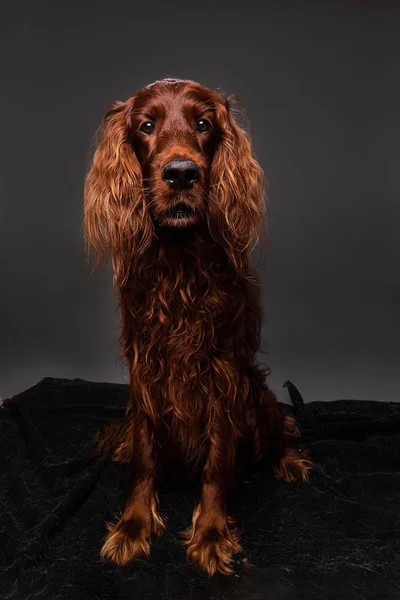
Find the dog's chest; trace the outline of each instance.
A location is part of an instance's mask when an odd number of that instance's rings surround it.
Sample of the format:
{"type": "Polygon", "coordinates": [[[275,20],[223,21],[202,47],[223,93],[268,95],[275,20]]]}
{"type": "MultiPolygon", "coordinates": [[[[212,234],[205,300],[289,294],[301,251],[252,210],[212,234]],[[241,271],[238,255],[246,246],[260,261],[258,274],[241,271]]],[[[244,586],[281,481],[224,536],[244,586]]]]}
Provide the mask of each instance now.
{"type": "Polygon", "coordinates": [[[229,326],[234,319],[234,315],[237,308],[237,300],[232,293],[228,290],[216,285],[213,290],[209,290],[203,295],[191,293],[190,289],[176,291],[175,296],[171,296],[167,305],[158,304],[158,325],[160,329],[160,344],[159,349],[163,354],[167,363],[182,360],[184,364],[188,365],[197,366],[193,361],[200,361],[215,354],[220,344],[229,335],[229,326]]]}
{"type": "Polygon", "coordinates": [[[207,288],[193,281],[183,286],[171,287],[163,298],[162,288],[156,290],[146,298],[144,329],[141,336],[142,346],[141,355],[152,374],[166,416],[177,415],[178,419],[182,416],[181,409],[186,416],[200,414],[204,402],[204,398],[211,394],[217,358],[222,352],[227,359],[227,344],[231,345],[230,323],[237,307],[237,300],[231,290],[220,281],[209,282],[207,288]]]}
{"type": "MultiPolygon", "coordinates": [[[[235,349],[241,345],[245,302],[245,289],[229,265],[217,264],[210,259],[197,264],[181,262],[172,268],[170,264],[161,264],[141,273],[140,287],[136,278],[136,294],[132,299],[133,305],[128,315],[136,314],[132,337],[128,334],[128,339],[134,339],[132,346],[133,354],[132,364],[136,366],[134,376],[142,386],[151,387],[151,398],[157,397],[161,412],[166,419],[172,417],[185,422],[193,417],[198,418],[210,397],[214,396],[214,384],[219,383],[219,391],[226,383],[215,381],[231,371],[229,363],[234,363],[235,349]]],[[[129,317],[125,322],[129,324],[129,317]]]]}

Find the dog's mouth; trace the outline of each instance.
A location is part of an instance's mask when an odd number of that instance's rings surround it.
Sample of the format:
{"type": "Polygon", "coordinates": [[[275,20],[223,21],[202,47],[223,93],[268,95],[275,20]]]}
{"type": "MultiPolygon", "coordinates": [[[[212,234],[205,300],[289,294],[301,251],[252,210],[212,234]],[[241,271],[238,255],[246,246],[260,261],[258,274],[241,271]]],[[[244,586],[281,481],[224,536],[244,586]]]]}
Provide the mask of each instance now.
{"type": "Polygon", "coordinates": [[[195,209],[191,206],[183,202],[181,202],[170,208],[167,214],[168,217],[174,219],[178,220],[187,218],[193,216],[195,213],[195,209]]]}
{"type": "Polygon", "coordinates": [[[159,211],[153,212],[152,210],[152,216],[154,223],[162,227],[181,228],[185,228],[196,224],[200,218],[201,214],[197,207],[195,207],[183,201],[159,211]]]}

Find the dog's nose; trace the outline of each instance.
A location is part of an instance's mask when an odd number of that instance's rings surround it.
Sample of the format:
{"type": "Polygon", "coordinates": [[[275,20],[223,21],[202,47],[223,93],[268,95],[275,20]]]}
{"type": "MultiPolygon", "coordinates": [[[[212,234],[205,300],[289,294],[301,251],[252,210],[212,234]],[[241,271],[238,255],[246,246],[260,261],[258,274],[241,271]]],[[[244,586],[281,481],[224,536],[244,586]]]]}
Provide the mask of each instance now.
{"type": "Polygon", "coordinates": [[[187,189],[194,185],[200,179],[200,169],[192,160],[186,160],[176,159],[170,161],[163,166],[162,171],[162,177],[172,188],[179,189],[187,189]]]}

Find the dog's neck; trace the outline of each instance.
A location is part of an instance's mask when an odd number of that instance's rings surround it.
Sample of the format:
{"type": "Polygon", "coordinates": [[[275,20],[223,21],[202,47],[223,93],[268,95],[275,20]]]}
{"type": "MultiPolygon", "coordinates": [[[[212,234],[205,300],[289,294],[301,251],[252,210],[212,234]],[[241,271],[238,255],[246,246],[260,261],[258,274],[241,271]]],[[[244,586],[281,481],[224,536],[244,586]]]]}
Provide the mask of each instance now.
{"type": "Polygon", "coordinates": [[[230,262],[227,254],[225,250],[211,235],[207,227],[203,224],[199,224],[186,227],[156,227],[154,236],[147,259],[155,259],[163,263],[167,262],[171,265],[185,265],[193,267],[193,269],[207,270],[211,263],[218,265],[223,266],[225,274],[230,271],[230,262]]]}
{"type": "Polygon", "coordinates": [[[211,242],[211,237],[207,228],[203,225],[192,225],[185,227],[167,227],[156,224],[155,227],[154,234],[155,240],[157,240],[159,244],[165,247],[178,246],[183,249],[197,244],[200,238],[211,242]]]}
{"type": "Polygon", "coordinates": [[[125,292],[137,298],[139,303],[143,301],[143,289],[153,289],[159,285],[163,286],[168,296],[179,288],[183,281],[186,289],[197,289],[202,286],[206,289],[216,287],[221,289],[232,284],[240,287],[247,282],[253,285],[255,274],[248,259],[243,262],[241,270],[234,265],[227,250],[219,241],[214,239],[204,223],[187,227],[174,228],[170,227],[155,227],[153,237],[148,247],[132,261],[126,282],[121,286],[125,292]]]}
{"type": "Polygon", "coordinates": [[[182,247],[186,247],[193,244],[199,237],[209,237],[208,231],[204,226],[198,225],[191,225],[188,227],[164,227],[156,224],[154,230],[154,237],[164,246],[178,245],[182,247]]]}
{"type": "Polygon", "coordinates": [[[247,267],[240,273],[232,264],[223,246],[214,240],[206,227],[198,225],[194,226],[177,228],[161,227],[155,229],[154,236],[148,248],[132,263],[128,280],[124,288],[140,298],[144,289],[151,289],[159,284],[165,286],[165,290],[168,297],[177,287],[177,281],[184,281],[189,290],[203,285],[207,289],[215,285],[219,287],[227,281],[240,281],[246,277],[247,267]]]}

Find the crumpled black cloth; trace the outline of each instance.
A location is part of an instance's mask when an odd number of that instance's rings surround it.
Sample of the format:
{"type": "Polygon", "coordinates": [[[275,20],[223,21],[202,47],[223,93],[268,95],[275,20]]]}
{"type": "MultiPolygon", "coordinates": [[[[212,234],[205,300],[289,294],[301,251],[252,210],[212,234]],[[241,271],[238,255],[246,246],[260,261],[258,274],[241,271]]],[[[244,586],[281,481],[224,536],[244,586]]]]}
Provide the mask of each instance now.
{"type": "MultiPolygon", "coordinates": [[[[83,600],[113,599],[230,600],[365,599],[400,600],[400,404],[369,401],[307,402],[296,416],[302,432],[300,443],[308,448],[316,467],[309,484],[298,482],[291,484],[274,479],[271,468],[245,474],[234,500],[234,513],[245,528],[241,538],[244,554],[238,558],[235,576],[218,575],[211,578],[187,564],[179,533],[190,524],[197,484],[179,481],[179,473],[162,481],[160,493],[161,509],[168,518],[167,532],[153,545],[151,559],[134,561],[121,569],[98,558],[107,521],[113,520],[124,504],[124,487],[127,482],[127,465],[113,463],[109,457],[90,458],[90,441],[104,422],[122,417],[128,398],[128,387],[122,384],[92,383],[77,379],[73,380],[45,378],[35,386],[5,401],[0,409],[0,598],[12,600],[38,599],[83,600]],[[248,557],[248,567],[240,560],[248,557]]],[[[294,415],[293,407],[285,404],[285,409],[294,415]]]]}

